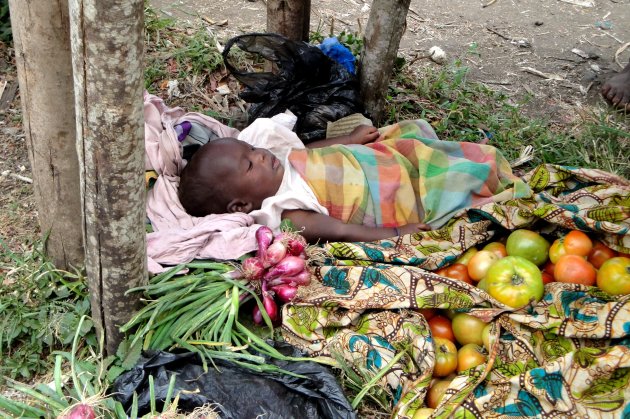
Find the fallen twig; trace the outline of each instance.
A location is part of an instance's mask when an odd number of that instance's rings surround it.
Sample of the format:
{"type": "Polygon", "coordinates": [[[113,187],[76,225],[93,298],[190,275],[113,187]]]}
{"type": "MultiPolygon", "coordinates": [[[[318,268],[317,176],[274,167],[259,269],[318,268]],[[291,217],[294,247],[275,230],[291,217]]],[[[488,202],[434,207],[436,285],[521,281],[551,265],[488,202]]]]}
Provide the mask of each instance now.
{"type": "Polygon", "coordinates": [[[594,7],[595,5],[594,1],[588,0],[560,0],[560,1],[571,4],[584,7],[594,7]]]}
{"type": "Polygon", "coordinates": [[[2,171],[2,176],[7,176],[12,177],[16,179],[20,180],[24,182],[32,184],[33,183],[32,179],[15,173],[12,173],[8,171],[4,171],[3,173],[2,171]]]}
{"type": "Polygon", "coordinates": [[[487,30],[495,34],[504,39],[509,41],[513,44],[523,48],[530,48],[531,46],[530,42],[526,39],[518,39],[508,36],[505,35],[494,29],[490,27],[486,27],[487,30]]]}
{"type": "Polygon", "coordinates": [[[484,4],[482,4],[482,8],[483,8],[487,7],[495,3],[498,0],[490,0],[490,1],[484,4]]]}
{"type": "Polygon", "coordinates": [[[623,69],[625,66],[621,64],[621,63],[619,60],[619,56],[623,51],[629,47],[630,47],[630,42],[628,42],[620,47],[615,53],[615,62],[623,69]]]}
{"type": "Polygon", "coordinates": [[[550,73],[545,73],[543,72],[530,67],[522,67],[522,70],[529,73],[542,77],[546,79],[551,80],[564,81],[565,79],[560,76],[556,74],[550,73]]]}

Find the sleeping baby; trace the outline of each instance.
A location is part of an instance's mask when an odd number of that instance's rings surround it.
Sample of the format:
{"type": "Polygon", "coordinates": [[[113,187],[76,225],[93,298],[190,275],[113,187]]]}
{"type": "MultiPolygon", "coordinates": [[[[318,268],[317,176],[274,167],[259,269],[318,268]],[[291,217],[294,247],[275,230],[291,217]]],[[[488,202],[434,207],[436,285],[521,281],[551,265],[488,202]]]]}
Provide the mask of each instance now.
{"type": "Polygon", "coordinates": [[[509,164],[494,147],[469,143],[439,141],[427,121],[405,121],[380,130],[364,125],[358,126],[350,134],[310,143],[307,149],[291,129],[274,119],[260,118],[234,138],[215,139],[200,147],[183,170],[180,177],[179,198],[186,211],[193,216],[239,212],[249,213],[258,222],[277,231],[282,219],[289,219],[309,242],[326,241],[372,241],[440,227],[457,212],[482,203],[526,196],[530,193],[524,182],[512,175],[509,164]]]}

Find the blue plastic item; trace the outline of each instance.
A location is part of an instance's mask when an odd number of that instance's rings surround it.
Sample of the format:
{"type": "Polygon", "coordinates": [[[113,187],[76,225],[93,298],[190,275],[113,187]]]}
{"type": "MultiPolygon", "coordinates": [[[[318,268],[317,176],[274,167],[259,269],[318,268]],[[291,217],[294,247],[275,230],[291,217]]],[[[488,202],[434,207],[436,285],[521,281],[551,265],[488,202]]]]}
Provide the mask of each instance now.
{"type": "Polygon", "coordinates": [[[351,74],[355,74],[355,58],[351,51],[347,47],[340,43],[336,37],[329,37],[324,39],[320,45],[318,46],[326,55],[340,64],[351,74]]]}

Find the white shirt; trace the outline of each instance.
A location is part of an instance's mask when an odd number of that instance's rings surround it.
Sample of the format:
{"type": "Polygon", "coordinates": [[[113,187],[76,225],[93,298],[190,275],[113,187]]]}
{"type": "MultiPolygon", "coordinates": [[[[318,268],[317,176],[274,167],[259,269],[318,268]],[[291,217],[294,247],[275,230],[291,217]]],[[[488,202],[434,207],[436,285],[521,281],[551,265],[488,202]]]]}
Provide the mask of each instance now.
{"type": "Polygon", "coordinates": [[[291,149],[304,149],[305,147],[299,138],[292,130],[297,118],[288,110],[286,113],[277,115],[271,118],[258,118],[238,135],[238,139],[255,147],[268,149],[282,162],[285,170],[281,184],[277,193],[273,196],[263,200],[261,208],[248,213],[254,218],[256,223],[266,225],[276,233],[279,229],[283,210],[300,209],[314,211],[325,215],[329,214],[327,209],[319,204],[316,197],[311,189],[299,173],[294,170],[288,160],[288,156],[291,149]]]}

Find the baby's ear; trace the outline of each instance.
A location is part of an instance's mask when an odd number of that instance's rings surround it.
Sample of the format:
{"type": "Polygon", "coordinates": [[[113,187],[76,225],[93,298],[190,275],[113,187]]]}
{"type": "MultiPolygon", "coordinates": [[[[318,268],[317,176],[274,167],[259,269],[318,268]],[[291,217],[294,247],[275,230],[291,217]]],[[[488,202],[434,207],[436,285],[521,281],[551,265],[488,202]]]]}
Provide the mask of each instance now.
{"type": "Polygon", "coordinates": [[[247,213],[251,212],[253,208],[253,204],[251,202],[238,199],[233,199],[228,203],[227,208],[227,212],[230,213],[240,212],[247,213]]]}

